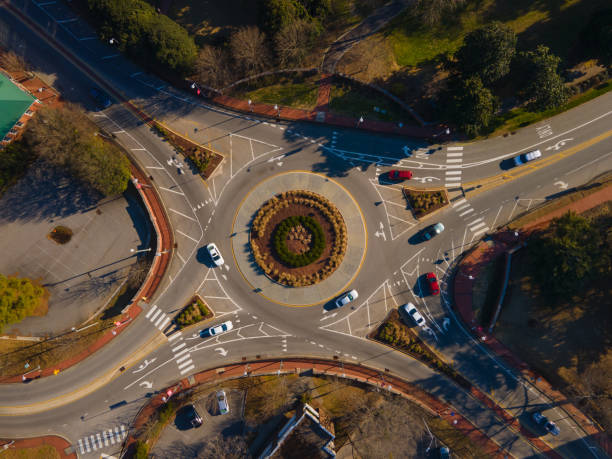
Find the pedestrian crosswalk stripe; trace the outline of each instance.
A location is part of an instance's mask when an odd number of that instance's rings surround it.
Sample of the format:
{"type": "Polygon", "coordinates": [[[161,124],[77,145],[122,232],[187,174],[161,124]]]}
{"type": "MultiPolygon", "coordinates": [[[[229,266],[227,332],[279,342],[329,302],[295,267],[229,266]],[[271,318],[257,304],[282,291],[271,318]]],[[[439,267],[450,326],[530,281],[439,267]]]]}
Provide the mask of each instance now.
{"type": "Polygon", "coordinates": [[[463,172],[461,171],[455,171],[447,170],[446,173],[447,177],[449,175],[459,175],[463,172]]]}
{"type": "Polygon", "coordinates": [[[104,446],[108,446],[108,433],[107,431],[103,431],[103,434],[104,446]]]}
{"type": "Polygon", "coordinates": [[[461,169],[462,167],[462,165],[460,164],[447,164],[446,167],[448,169],[461,169]]]}
{"type": "Polygon", "coordinates": [[[115,444],[115,440],[114,435],[112,429],[110,429],[109,432],[109,437],[111,441],[112,446],[113,445],[115,444]]]}
{"type": "Polygon", "coordinates": [[[463,150],[464,147],[462,146],[449,146],[448,148],[447,146],[447,151],[459,151],[463,150]]]}
{"type": "Polygon", "coordinates": [[[175,353],[175,357],[178,357],[182,355],[183,354],[188,353],[189,349],[183,349],[182,351],[175,353]]]}
{"type": "Polygon", "coordinates": [[[97,433],[96,436],[96,438],[98,442],[99,448],[102,448],[103,447],[101,437],[99,433],[97,433]]]}
{"type": "Polygon", "coordinates": [[[192,365],[180,371],[180,374],[183,375],[192,370],[195,368],[195,365],[192,365]]]}
{"type": "Polygon", "coordinates": [[[187,359],[190,358],[190,355],[188,354],[181,357],[176,360],[177,364],[178,364],[187,359]]]}
{"type": "Polygon", "coordinates": [[[461,163],[462,161],[462,159],[447,159],[447,161],[446,162],[450,164],[451,163],[461,163]]]}
{"type": "Polygon", "coordinates": [[[81,454],[84,454],[85,450],[84,449],[83,441],[80,439],[79,438],[78,443],[81,454]]]}
{"type": "Polygon", "coordinates": [[[460,205],[467,202],[465,198],[463,198],[453,204],[453,208],[454,206],[455,208],[460,205]]]}
{"type": "Polygon", "coordinates": [[[161,309],[158,309],[152,317],[150,318],[151,322],[155,321],[159,314],[162,313],[161,309]]]}
{"type": "Polygon", "coordinates": [[[87,437],[84,437],[84,441],[87,453],[88,452],[92,451],[91,450],[90,445],[89,447],[89,442],[87,437]]]}
{"type": "Polygon", "coordinates": [[[167,316],[166,316],[164,321],[158,326],[158,329],[163,330],[170,321],[170,318],[167,316]]]}
{"type": "Polygon", "coordinates": [[[483,228],[474,233],[475,236],[479,236],[479,235],[484,233],[489,230],[489,227],[484,227],[486,228],[483,228]]]}
{"type": "Polygon", "coordinates": [[[474,209],[473,208],[469,208],[469,209],[459,214],[460,217],[464,217],[463,216],[468,214],[469,213],[474,212],[474,209]]]}
{"type": "MultiPolygon", "coordinates": [[[[154,324],[156,327],[166,318],[166,314],[164,313],[162,313],[157,320],[157,321],[154,322],[154,324]]],[[[152,323],[153,321],[155,319],[152,319],[152,323]]]]}
{"type": "Polygon", "coordinates": [[[470,205],[469,203],[466,203],[461,206],[457,207],[456,210],[459,211],[464,209],[471,206],[470,205]]]}
{"type": "Polygon", "coordinates": [[[469,223],[468,226],[471,226],[479,222],[483,221],[483,218],[481,217],[478,218],[469,223]]]}
{"type": "Polygon", "coordinates": [[[154,304],[145,316],[148,319],[152,313],[156,310],[157,310],[157,308],[154,304]]]}
{"type": "Polygon", "coordinates": [[[470,228],[472,231],[476,231],[476,229],[480,228],[486,225],[485,224],[484,222],[483,222],[478,223],[477,225],[473,226],[470,228]]]}
{"type": "Polygon", "coordinates": [[[121,425],[120,427],[122,435],[122,438],[125,438],[126,433],[124,425],[121,425]]]}
{"type": "Polygon", "coordinates": [[[172,349],[173,354],[174,353],[186,346],[185,342],[181,342],[179,345],[172,349]]]}
{"type": "Polygon", "coordinates": [[[449,157],[460,157],[464,154],[461,152],[453,152],[455,153],[448,152],[447,155],[449,157]]]}
{"type": "Polygon", "coordinates": [[[180,370],[184,368],[184,367],[193,363],[191,359],[178,365],[178,369],[180,370]]]}
{"type": "Polygon", "coordinates": [[[174,340],[180,336],[181,336],[181,332],[179,331],[169,336],[168,339],[169,341],[173,341],[174,340]]]}
{"type": "Polygon", "coordinates": [[[450,181],[460,181],[461,179],[461,177],[459,176],[448,176],[450,177],[446,177],[445,180],[450,181]]]}

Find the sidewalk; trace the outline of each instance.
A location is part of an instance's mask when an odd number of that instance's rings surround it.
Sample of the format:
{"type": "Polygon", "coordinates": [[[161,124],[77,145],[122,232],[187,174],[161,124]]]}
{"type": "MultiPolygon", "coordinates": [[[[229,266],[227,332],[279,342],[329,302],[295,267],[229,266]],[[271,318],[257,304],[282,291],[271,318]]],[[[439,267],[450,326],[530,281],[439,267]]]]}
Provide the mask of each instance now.
{"type": "Polygon", "coordinates": [[[464,323],[481,340],[485,336],[484,344],[501,357],[535,387],[565,410],[590,436],[594,438],[608,455],[612,457],[612,442],[605,432],[600,431],[593,422],[561,393],[553,388],[548,382],[529,368],[527,364],[512,352],[492,334],[483,333],[481,328],[477,326],[472,309],[472,292],[475,281],[467,276],[477,277],[490,261],[516,245],[524,242],[533,231],[545,227],[549,221],[564,214],[570,210],[580,213],[596,206],[601,203],[612,199],[612,185],[582,199],[569,204],[529,223],[519,231],[519,237],[512,231],[499,232],[491,236],[492,244],[488,242],[482,242],[473,250],[466,255],[459,265],[454,281],[454,291],[455,307],[464,323]]]}
{"type": "Polygon", "coordinates": [[[0,458],[3,450],[4,452],[3,446],[11,445],[6,448],[8,449],[20,449],[33,448],[48,445],[54,447],[61,459],[77,459],[77,454],[74,452],[67,455],[66,450],[72,446],[66,439],[58,436],[46,436],[42,437],[14,440],[11,444],[11,440],[0,439],[0,458]]]}
{"type": "Polygon", "coordinates": [[[294,374],[310,371],[315,375],[332,375],[370,384],[403,396],[435,415],[438,415],[477,444],[490,456],[499,459],[507,457],[502,449],[465,418],[454,410],[453,407],[430,395],[421,389],[397,377],[381,373],[376,370],[354,364],[321,359],[296,358],[292,359],[255,361],[240,363],[207,370],[181,381],[176,385],[161,391],[150,399],[149,403],[141,409],[130,427],[130,432],[123,450],[128,451],[137,442],[133,433],[141,430],[160,406],[164,404],[168,389],[172,390],[173,395],[201,384],[218,382],[245,377],[265,375],[294,374]]]}

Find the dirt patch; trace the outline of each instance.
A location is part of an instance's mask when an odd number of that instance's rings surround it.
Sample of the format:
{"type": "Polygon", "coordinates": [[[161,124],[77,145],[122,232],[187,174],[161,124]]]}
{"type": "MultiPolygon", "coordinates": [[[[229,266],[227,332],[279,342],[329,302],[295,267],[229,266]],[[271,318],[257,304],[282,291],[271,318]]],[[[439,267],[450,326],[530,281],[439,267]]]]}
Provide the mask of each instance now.
{"type": "Polygon", "coordinates": [[[14,448],[10,447],[2,453],[2,459],[60,459],[61,457],[56,448],[50,445],[43,445],[43,446],[28,448],[14,448]]]}

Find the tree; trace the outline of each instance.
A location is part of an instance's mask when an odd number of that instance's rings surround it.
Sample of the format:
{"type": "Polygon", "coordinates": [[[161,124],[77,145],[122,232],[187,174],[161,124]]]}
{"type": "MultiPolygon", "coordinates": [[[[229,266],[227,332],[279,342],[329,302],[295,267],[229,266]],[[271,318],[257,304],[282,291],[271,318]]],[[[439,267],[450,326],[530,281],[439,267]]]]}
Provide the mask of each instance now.
{"type": "Polygon", "coordinates": [[[0,67],[12,72],[16,72],[23,71],[27,70],[27,64],[23,58],[12,51],[8,51],[0,54],[0,67]]]}
{"type": "Polygon", "coordinates": [[[34,284],[31,280],[26,278],[8,277],[0,274],[0,332],[6,325],[21,321],[26,317],[33,314],[36,309],[40,304],[45,294],[45,288],[34,284]]]}
{"type": "Polygon", "coordinates": [[[260,7],[260,17],[259,22],[263,30],[272,35],[276,34],[280,30],[287,25],[300,19],[304,19],[309,20],[310,18],[307,11],[301,3],[297,0],[262,0],[260,7]]]}
{"type": "Polygon", "coordinates": [[[610,272],[609,267],[601,269],[602,258],[609,264],[610,247],[605,242],[597,229],[589,220],[572,212],[568,212],[562,216],[553,220],[548,230],[535,238],[528,246],[532,257],[535,278],[542,287],[543,291],[554,296],[570,295],[578,291],[587,280],[610,272]]]}
{"type": "Polygon", "coordinates": [[[478,75],[484,84],[488,85],[506,75],[510,69],[510,64],[514,56],[517,38],[514,32],[510,27],[498,22],[493,22],[473,31],[465,36],[463,44],[455,55],[455,68],[465,77],[478,75]]]}
{"type": "Polygon", "coordinates": [[[69,172],[77,179],[106,196],[119,194],[125,191],[130,176],[129,162],[117,146],[102,139],[97,133],[95,125],[89,121],[81,109],[70,103],[58,108],[43,107],[29,123],[24,134],[25,145],[31,152],[52,164],[63,168],[69,172]]]}
{"type": "Polygon", "coordinates": [[[300,19],[284,26],[274,37],[274,47],[278,57],[279,65],[284,68],[291,66],[298,66],[302,64],[307,53],[311,49],[314,40],[319,34],[319,29],[313,23],[300,19]]]}
{"type": "Polygon", "coordinates": [[[466,79],[456,77],[451,81],[447,95],[448,116],[467,134],[474,137],[488,127],[498,106],[498,101],[488,88],[485,87],[478,76],[473,76],[466,79]]]}
{"type": "Polygon", "coordinates": [[[248,445],[243,437],[238,435],[230,436],[217,435],[216,437],[209,440],[201,447],[197,458],[205,459],[209,458],[240,459],[248,459],[252,457],[249,451],[248,445]]]}
{"type": "Polygon", "coordinates": [[[205,45],[200,51],[196,64],[196,71],[200,82],[215,89],[220,89],[230,82],[229,56],[225,48],[215,47],[209,45],[205,45]]]}
{"type": "Polygon", "coordinates": [[[551,53],[548,47],[539,44],[535,50],[519,53],[516,60],[513,70],[517,77],[518,81],[522,81],[520,95],[524,100],[529,101],[529,108],[533,110],[540,111],[556,107],[562,104],[567,100],[568,94],[561,77],[558,72],[557,69],[560,62],[560,58],[551,53]]]}
{"type": "Polygon", "coordinates": [[[439,22],[444,15],[455,10],[460,6],[465,3],[465,0],[418,0],[415,11],[419,18],[427,25],[433,25],[439,22]]]}
{"type": "Polygon", "coordinates": [[[230,38],[229,44],[232,57],[235,63],[236,67],[240,68],[244,75],[251,75],[256,74],[264,70],[267,66],[269,62],[269,52],[266,44],[265,35],[255,26],[249,26],[238,29],[230,38]]]}

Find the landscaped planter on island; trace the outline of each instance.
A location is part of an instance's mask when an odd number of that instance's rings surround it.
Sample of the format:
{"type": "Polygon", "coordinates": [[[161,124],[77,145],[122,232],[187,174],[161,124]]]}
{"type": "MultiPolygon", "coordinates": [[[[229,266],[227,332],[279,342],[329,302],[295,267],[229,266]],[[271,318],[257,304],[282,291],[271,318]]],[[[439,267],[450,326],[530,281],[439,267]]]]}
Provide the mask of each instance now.
{"type": "Polygon", "coordinates": [[[251,226],[250,243],[255,261],[268,277],[279,283],[294,287],[301,287],[315,284],[330,276],[339,266],[344,256],[347,245],[347,232],[344,220],[337,208],[326,198],[311,191],[295,190],[281,193],[267,201],[258,211],[251,226]]]}
{"type": "Polygon", "coordinates": [[[404,196],[407,200],[415,218],[419,219],[431,214],[436,211],[446,206],[449,202],[447,193],[445,189],[429,190],[423,190],[405,187],[403,189],[404,196]]]}

